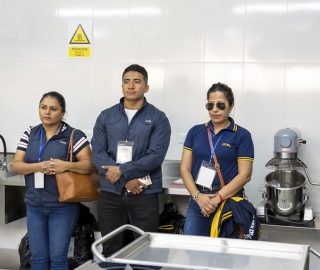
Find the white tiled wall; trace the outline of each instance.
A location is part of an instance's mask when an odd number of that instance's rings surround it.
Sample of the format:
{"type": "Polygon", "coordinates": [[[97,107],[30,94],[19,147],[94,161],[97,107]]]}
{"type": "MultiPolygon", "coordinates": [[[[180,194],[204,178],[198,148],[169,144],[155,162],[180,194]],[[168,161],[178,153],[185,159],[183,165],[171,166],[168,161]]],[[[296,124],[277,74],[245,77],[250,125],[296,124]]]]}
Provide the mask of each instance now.
{"type": "MultiPolygon", "coordinates": [[[[238,124],[247,128],[252,134],[255,145],[254,173],[251,181],[246,188],[249,196],[255,205],[262,199],[259,185],[263,183],[265,175],[270,172],[264,166],[273,156],[273,136],[277,130],[286,127],[297,127],[308,144],[301,146],[299,154],[308,164],[311,177],[314,182],[320,182],[320,127],[318,123],[320,94],[320,0],[145,0],[0,0],[0,132],[6,139],[9,151],[14,152],[19,139],[26,126],[38,124],[38,103],[43,93],[54,90],[61,92],[66,98],[69,123],[78,128],[88,130],[92,129],[99,112],[117,102],[121,96],[121,73],[130,63],[138,63],[145,66],[149,72],[150,91],[146,95],[147,99],[166,113],[172,123],[172,139],[166,159],[181,159],[181,146],[178,133],[186,133],[190,127],[209,119],[204,107],[205,93],[211,84],[219,81],[229,84],[234,91],[236,104],[233,112],[235,120],[238,124]],[[93,20],[92,59],[67,59],[68,21],[93,20]]],[[[320,212],[320,187],[311,187],[310,199],[315,211],[320,212]]]]}

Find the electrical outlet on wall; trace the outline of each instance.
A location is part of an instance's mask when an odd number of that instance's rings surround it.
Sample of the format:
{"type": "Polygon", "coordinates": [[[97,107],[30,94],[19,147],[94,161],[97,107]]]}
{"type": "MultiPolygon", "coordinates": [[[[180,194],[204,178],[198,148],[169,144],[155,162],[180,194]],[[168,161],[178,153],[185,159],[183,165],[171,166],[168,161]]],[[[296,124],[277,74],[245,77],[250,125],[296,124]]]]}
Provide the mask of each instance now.
{"type": "Polygon", "coordinates": [[[89,142],[91,141],[93,134],[93,130],[82,130],[85,134],[86,135],[89,142]]]}
{"type": "Polygon", "coordinates": [[[184,133],[179,133],[179,143],[182,144],[183,144],[186,138],[186,135],[188,134],[184,133]]]}

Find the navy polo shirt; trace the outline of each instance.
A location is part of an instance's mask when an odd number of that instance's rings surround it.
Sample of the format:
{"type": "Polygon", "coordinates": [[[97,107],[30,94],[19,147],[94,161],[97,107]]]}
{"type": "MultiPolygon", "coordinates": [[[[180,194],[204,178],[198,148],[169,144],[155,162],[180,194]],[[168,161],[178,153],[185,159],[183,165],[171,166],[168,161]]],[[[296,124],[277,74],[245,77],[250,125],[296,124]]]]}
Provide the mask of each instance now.
{"type": "MultiPolygon", "coordinates": [[[[213,125],[211,121],[204,124],[197,125],[191,128],[187,134],[183,149],[185,151],[192,151],[192,175],[194,179],[196,179],[201,165],[203,161],[209,162],[211,157],[211,149],[208,138],[207,127],[211,130],[213,146],[215,147],[215,152],[224,180],[226,184],[232,180],[238,173],[238,161],[245,160],[253,162],[254,156],[254,147],[250,132],[244,128],[235,124],[233,119],[229,117],[230,124],[227,128],[220,131],[215,135],[213,131],[213,125]]],[[[215,185],[219,185],[220,181],[217,173],[212,184],[215,185]]],[[[212,159],[211,163],[215,163],[212,159]]]]}

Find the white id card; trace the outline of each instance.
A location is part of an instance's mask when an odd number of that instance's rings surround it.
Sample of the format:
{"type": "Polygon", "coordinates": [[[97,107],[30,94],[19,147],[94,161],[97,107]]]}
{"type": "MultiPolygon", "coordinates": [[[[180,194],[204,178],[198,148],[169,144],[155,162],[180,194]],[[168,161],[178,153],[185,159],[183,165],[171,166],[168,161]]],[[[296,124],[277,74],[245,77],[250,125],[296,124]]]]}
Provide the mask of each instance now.
{"type": "Polygon", "coordinates": [[[44,188],[44,174],[40,172],[36,172],[35,174],[34,172],[34,178],[35,188],[44,188]]]}
{"type": "Polygon", "coordinates": [[[207,188],[211,188],[214,178],[216,174],[216,171],[213,165],[213,164],[210,163],[206,161],[203,161],[199,170],[196,181],[195,181],[197,184],[207,188]]]}
{"type": "Polygon", "coordinates": [[[149,175],[145,176],[141,178],[138,178],[138,180],[148,186],[149,185],[153,184],[152,183],[151,179],[149,175]]]}
{"type": "Polygon", "coordinates": [[[117,146],[117,152],[116,163],[118,164],[122,164],[127,162],[132,161],[132,151],[134,142],[130,141],[118,141],[117,146]]]}
{"type": "MultiPolygon", "coordinates": [[[[148,186],[152,184],[152,183],[151,179],[149,175],[139,178],[138,179],[138,180],[148,186]]],[[[132,192],[131,191],[127,189],[128,192],[132,192]]]]}

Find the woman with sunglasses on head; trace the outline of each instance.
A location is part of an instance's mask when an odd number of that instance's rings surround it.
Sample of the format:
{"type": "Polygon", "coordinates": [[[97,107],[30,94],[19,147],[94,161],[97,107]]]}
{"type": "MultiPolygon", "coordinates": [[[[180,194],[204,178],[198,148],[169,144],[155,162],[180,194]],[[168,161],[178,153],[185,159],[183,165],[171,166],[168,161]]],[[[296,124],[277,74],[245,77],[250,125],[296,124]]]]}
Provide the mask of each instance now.
{"type": "MultiPolygon", "coordinates": [[[[207,93],[207,99],[206,108],[208,111],[210,119],[207,123],[194,126],[189,130],[184,144],[180,168],[181,176],[186,187],[190,194],[190,198],[184,228],[184,234],[188,235],[209,236],[212,222],[216,210],[221,202],[236,195],[243,197],[243,187],[251,178],[253,165],[254,151],[253,142],[250,133],[245,129],[237,125],[229,115],[234,106],[234,96],[231,88],[224,84],[220,83],[216,83],[211,86],[207,93]],[[219,168],[222,173],[225,185],[221,184],[218,172],[219,168]],[[217,158],[216,162],[214,156],[217,158]]],[[[234,234],[231,238],[238,238],[234,234]]]]}

